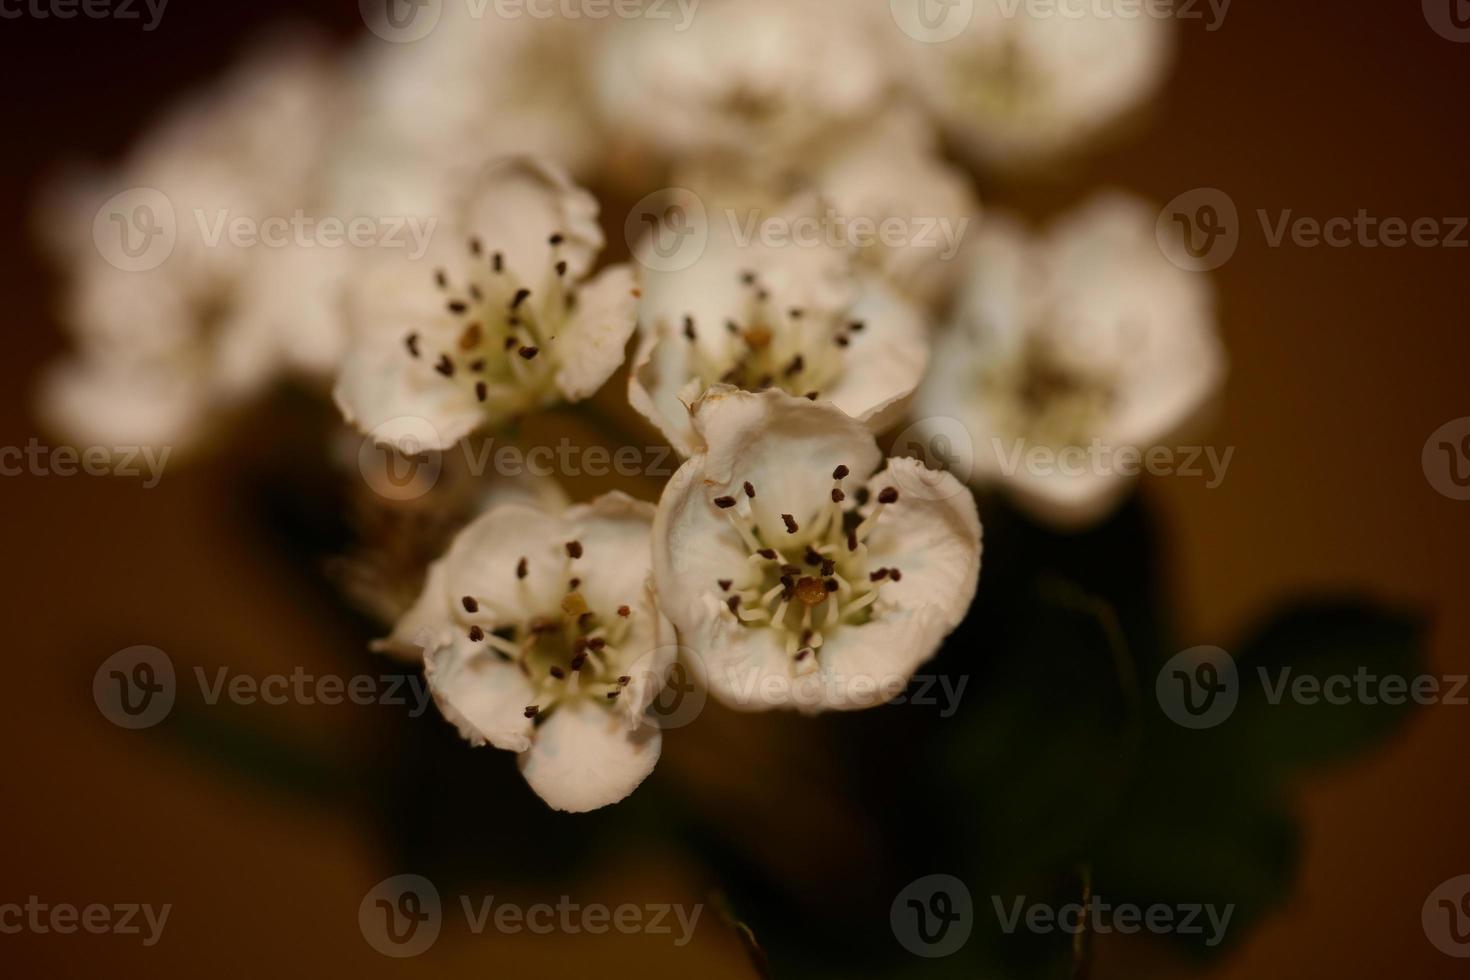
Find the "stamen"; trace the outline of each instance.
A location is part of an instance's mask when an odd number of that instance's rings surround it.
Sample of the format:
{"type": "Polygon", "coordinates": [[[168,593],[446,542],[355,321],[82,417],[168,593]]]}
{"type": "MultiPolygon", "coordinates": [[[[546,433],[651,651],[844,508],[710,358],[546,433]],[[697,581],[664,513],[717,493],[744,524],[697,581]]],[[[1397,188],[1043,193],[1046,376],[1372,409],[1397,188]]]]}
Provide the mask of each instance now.
{"type": "Polygon", "coordinates": [[[533,360],[539,353],[539,348],[532,346],[524,346],[519,349],[518,353],[521,358],[528,361],[533,360]]]}
{"type": "Polygon", "coordinates": [[[474,614],[479,611],[479,605],[477,601],[474,597],[467,595],[461,598],[462,605],[467,613],[474,614]]]}
{"type": "Polygon", "coordinates": [[[517,579],[523,580],[527,577],[528,571],[528,559],[522,556],[517,563],[516,572],[517,579]]]}
{"type": "Polygon", "coordinates": [[[780,516],[789,534],[795,534],[799,531],[799,527],[793,516],[789,514],[784,514],[780,516]]]}
{"type": "Polygon", "coordinates": [[[578,541],[571,541],[566,544],[565,548],[569,557],[574,560],[579,559],[583,556],[584,550],[582,544],[578,541]]]}
{"type": "Polygon", "coordinates": [[[528,719],[535,719],[538,715],[540,711],[540,707],[537,705],[526,706],[524,710],[524,717],[528,719]]]}
{"type": "Polygon", "coordinates": [[[734,507],[736,503],[736,498],[729,496],[722,496],[714,500],[715,505],[722,509],[729,509],[734,507]]]}
{"type": "Polygon", "coordinates": [[[405,340],[405,345],[408,351],[415,359],[421,357],[419,345],[419,334],[415,332],[408,335],[405,340]]]}

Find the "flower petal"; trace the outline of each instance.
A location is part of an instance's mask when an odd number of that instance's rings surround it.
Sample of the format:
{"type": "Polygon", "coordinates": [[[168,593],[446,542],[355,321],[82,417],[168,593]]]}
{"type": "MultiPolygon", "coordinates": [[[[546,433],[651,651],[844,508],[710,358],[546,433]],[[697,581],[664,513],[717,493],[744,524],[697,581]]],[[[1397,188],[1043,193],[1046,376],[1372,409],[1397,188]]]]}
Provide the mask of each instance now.
{"type": "Polygon", "coordinates": [[[507,751],[524,752],[530,745],[533,721],[525,717],[525,709],[535,701],[534,689],[519,669],[490,650],[457,637],[452,644],[430,653],[425,659],[425,675],[439,710],[456,726],[463,737],[475,745],[489,744],[507,751]]]}
{"type": "Polygon", "coordinates": [[[522,753],[518,761],[522,773],[533,790],[554,809],[570,812],[587,812],[620,801],[632,793],[654,769],[661,752],[662,731],[646,723],[630,731],[621,715],[585,701],[573,701],[559,707],[539,726],[529,750],[522,753]]]}
{"type": "Polygon", "coordinates": [[[850,312],[852,320],[864,323],[863,331],[852,334],[845,358],[845,366],[837,384],[821,394],[844,412],[867,423],[874,432],[882,432],[901,417],[907,400],[923,377],[928,361],[928,341],[925,325],[918,311],[879,283],[871,281],[864,283],[850,312]]]}
{"type": "Polygon", "coordinates": [[[463,232],[478,238],[486,255],[501,252],[505,264],[526,286],[537,289],[558,259],[568,262],[568,277],[574,280],[585,276],[605,242],[598,221],[599,208],[595,197],[574,184],[562,166],[542,158],[508,157],[486,167],[475,182],[468,197],[463,232]],[[552,235],[561,235],[561,245],[550,245],[552,235]]]}
{"type": "Polygon", "coordinates": [[[638,286],[636,273],[631,266],[625,264],[607,268],[577,290],[577,308],[556,339],[559,364],[556,380],[557,387],[569,400],[576,401],[590,397],[606,382],[623,362],[628,341],[637,324],[638,286]]]}

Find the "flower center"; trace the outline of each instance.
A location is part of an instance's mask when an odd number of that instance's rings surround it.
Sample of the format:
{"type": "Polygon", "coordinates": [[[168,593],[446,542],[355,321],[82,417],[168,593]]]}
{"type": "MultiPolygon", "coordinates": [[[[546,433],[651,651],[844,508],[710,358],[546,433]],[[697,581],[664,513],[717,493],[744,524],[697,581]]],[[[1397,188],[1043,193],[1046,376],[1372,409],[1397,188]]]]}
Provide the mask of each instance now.
{"type": "MultiPolygon", "coordinates": [[[[556,338],[556,330],[576,304],[577,292],[566,280],[568,262],[557,257],[554,274],[537,295],[508,268],[500,251],[486,257],[481,240],[472,237],[467,244],[472,262],[465,283],[455,282],[443,268],[434,271],[435,286],[444,297],[444,315],[451,319],[443,334],[445,350],[426,348],[424,335],[412,331],[403,340],[408,357],[428,362],[446,382],[472,390],[478,402],[501,412],[534,409],[541,393],[551,387],[555,367],[543,352],[556,338]]],[[[549,239],[555,253],[565,239],[558,233],[549,239]]]]}
{"type": "Polygon", "coordinates": [[[850,468],[840,465],[834,472],[830,499],[805,528],[790,514],[781,515],[784,533],[766,534],[752,512],[757,490],[750,482],[743,483],[741,495],[717,497],[713,503],[724,511],[749,552],[746,565],[736,577],[715,582],[729,618],[753,628],[772,628],[782,635],[792,674],[815,672],[825,638],[844,625],[858,626],[868,622],[883,584],[902,580],[902,571],[896,568],[871,568],[867,539],[886,508],[899,500],[897,488],[883,488],[867,518],[858,510],[869,502],[867,489],[861,488],[850,498],[842,486],[850,468]]]}
{"type": "Polygon", "coordinates": [[[1079,445],[1099,431],[1099,423],[1112,409],[1116,401],[1116,386],[1108,371],[1088,372],[1064,363],[1051,354],[1047,343],[1039,338],[1028,341],[1016,362],[1004,368],[981,369],[979,384],[997,406],[997,417],[1007,431],[1022,435],[1031,442],[1057,447],[1079,445]]]}
{"type": "Polygon", "coordinates": [[[691,315],[683,319],[683,336],[690,345],[693,371],[706,386],[719,382],[752,391],[774,387],[814,400],[840,376],[852,334],[864,330],[864,323],[847,319],[838,313],[818,313],[798,307],[779,307],[754,273],[746,272],[741,277],[747,292],[741,320],[728,320],[718,331],[697,323],[691,315]]]}
{"type": "Polygon", "coordinates": [[[566,543],[555,581],[566,584],[564,589],[534,586],[529,559],[522,556],[516,566],[517,595],[513,605],[466,594],[460,601],[472,624],[467,635],[472,642],[485,644],[504,661],[515,663],[537,691],[534,702],[525,707],[526,717],[541,720],[562,701],[581,697],[606,705],[615,703],[632,678],[623,673],[625,656],[622,647],[630,632],[632,606],[625,604],[613,610],[592,609],[581,589],[582,579],[576,575],[576,562],[584,556],[583,544],[575,540],[566,543]]]}

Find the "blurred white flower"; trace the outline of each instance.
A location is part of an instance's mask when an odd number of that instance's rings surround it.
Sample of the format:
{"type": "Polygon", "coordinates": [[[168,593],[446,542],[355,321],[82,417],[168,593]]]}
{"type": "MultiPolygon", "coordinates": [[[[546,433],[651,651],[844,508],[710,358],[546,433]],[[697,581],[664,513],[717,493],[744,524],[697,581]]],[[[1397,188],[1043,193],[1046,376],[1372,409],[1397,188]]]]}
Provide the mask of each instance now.
{"type": "Polygon", "coordinates": [[[54,189],[36,219],[68,282],[62,315],[78,351],[43,377],[39,411],[49,423],[77,442],[108,446],[189,444],[205,436],[213,419],[285,371],[320,377],[334,370],[342,339],[336,296],[342,256],[322,247],[243,245],[227,232],[231,222],[243,221],[258,229],[269,218],[288,219],[309,209],[344,93],[330,61],[314,45],[296,44],[254,55],[212,89],[175,110],[111,173],[73,177],[54,189]]]}
{"type": "Polygon", "coordinates": [[[347,198],[358,202],[375,201],[397,214],[415,191],[424,214],[453,202],[443,196],[489,161],[505,156],[522,155],[548,159],[581,176],[593,171],[602,148],[589,116],[585,74],[593,40],[604,25],[585,19],[570,19],[547,9],[537,16],[500,17],[497,4],[458,1],[442,3],[434,29],[419,40],[401,44],[365,37],[349,68],[361,95],[357,116],[345,137],[337,183],[347,198]]]}
{"type": "Polygon", "coordinates": [[[715,221],[702,256],[690,267],[676,272],[648,271],[641,315],[643,327],[629,382],[629,401],[687,457],[701,448],[688,410],[711,385],[723,384],[750,390],[773,388],[832,404],[878,431],[894,420],[924,373],[929,346],[921,314],[874,275],[861,272],[853,249],[828,237],[821,206],[802,199],[781,212],[752,211],[746,229],[715,221]],[[767,238],[760,227],[769,227],[780,236],[767,238]]]}
{"type": "Polygon", "coordinates": [[[867,117],[881,107],[891,87],[890,62],[879,35],[887,16],[881,5],[835,0],[702,0],[687,26],[651,17],[628,18],[609,27],[596,52],[592,93],[609,135],[630,141],[658,158],[688,162],[702,158],[738,159],[767,173],[778,173],[837,126],[867,117]]]}
{"type": "MultiPolygon", "coordinates": [[[[1172,19],[1148,14],[1132,17],[1083,5],[1071,11],[1003,0],[974,0],[974,13],[958,36],[941,43],[905,42],[917,91],[939,120],[977,161],[1008,169],[1067,154],[1094,140],[1151,97],[1162,84],[1173,47],[1172,19]]],[[[931,0],[894,0],[914,8],[931,0]]]]}
{"type": "Polygon", "coordinates": [[[652,771],[661,752],[661,732],[644,714],[662,687],[676,651],[671,630],[657,609],[650,582],[650,532],[654,508],[617,493],[563,511],[514,503],[496,506],[461,532],[445,557],[431,567],[422,596],[394,632],[424,649],[427,678],[439,708],[469,742],[519,753],[519,767],[532,788],[552,807],[576,813],[595,809],[625,799],[652,771]]]}
{"type": "Polygon", "coordinates": [[[963,618],[977,588],[982,534],[973,498],[951,475],[928,472],[914,459],[884,460],[872,436],[862,425],[834,408],[773,391],[754,394],[720,386],[706,394],[694,408],[695,423],[707,448],[681,467],[664,490],[654,528],[654,578],[659,601],[710,690],[725,704],[745,710],[796,708],[808,712],[866,708],[892,699],[963,618]]]}
{"type": "Polygon", "coordinates": [[[1085,524],[1107,513],[1125,494],[1131,480],[1110,462],[1076,471],[1028,466],[1026,452],[1038,447],[1053,451],[1095,445],[1108,452],[1144,450],[1178,434],[1206,407],[1226,375],[1226,358],[1216,333],[1213,294],[1208,281],[1167,261],[1155,239],[1156,211],[1144,202],[1120,195],[1106,195],[1064,218],[1043,235],[1033,236],[1011,218],[991,216],[974,241],[972,276],[953,323],[936,337],[933,366],[914,402],[916,415],[960,420],[974,441],[978,482],[1003,482],[1022,504],[1042,518],[1063,525],[1085,524]]]}
{"type": "Polygon", "coordinates": [[[477,177],[452,215],[453,227],[438,230],[425,257],[400,256],[359,269],[349,302],[352,337],[334,395],[346,418],[364,432],[383,434],[380,428],[402,418],[427,421],[437,437],[419,448],[444,450],[484,424],[500,425],[546,405],[589,398],[623,362],[625,344],[635,328],[638,292],[634,271],[627,264],[608,268],[592,279],[586,277],[603,245],[596,201],[554,164],[517,157],[490,165],[477,177]]]}

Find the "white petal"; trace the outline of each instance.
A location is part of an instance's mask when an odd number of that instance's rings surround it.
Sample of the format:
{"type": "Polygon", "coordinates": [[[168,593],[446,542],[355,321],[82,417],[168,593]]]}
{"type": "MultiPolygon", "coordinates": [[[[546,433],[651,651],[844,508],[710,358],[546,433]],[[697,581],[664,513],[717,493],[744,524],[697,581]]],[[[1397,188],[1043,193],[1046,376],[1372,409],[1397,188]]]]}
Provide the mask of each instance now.
{"type": "MultiPolygon", "coordinates": [[[[969,490],[950,474],[930,471],[915,459],[893,457],[885,470],[867,482],[871,499],[876,499],[880,491],[891,486],[899,491],[899,500],[885,507],[867,540],[871,565],[900,569],[902,580],[883,584],[877,606],[880,612],[887,607],[934,612],[936,625],[945,635],[962,621],[976,593],[981,560],[982,534],[977,508],[969,490]]],[[[923,652],[914,663],[921,662],[934,652],[923,652]]]]}
{"type": "Polygon", "coordinates": [[[456,638],[453,644],[429,654],[425,661],[426,678],[440,711],[457,727],[461,735],[475,745],[489,744],[507,751],[524,752],[529,746],[534,723],[525,716],[525,709],[534,703],[535,691],[516,665],[504,660],[484,646],[471,643],[467,638],[456,638]]]}
{"type": "MultiPolygon", "coordinates": [[[[742,482],[752,482],[758,493],[751,505],[766,539],[778,542],[785,533],[782,514],[791,514],[800,526],[828,504],[834,469],[842,464],[858,475],[875,471],[882,457],[871,434],[863,425],[828,403],[816,403],[775,390],[753,393],[715,385],[694,408],[694,426],[708,448],[698,460],[707,501],[726,493],[739,494],[742,482]]],[[[715,512],[713,505],[706,503],[706,511],[715,512]]]]}
{"type": "Polygon", "coordinates": [[[607,268],[578,289],[576,309],[556,337],[556,354],[559,366],[556,376],[557,387],[572,402],[592,396],[623,363],[628,340],[637,326],[638,286],[635,270],[627,264],[607,268]]]}
{"type": "Polygon", "coordinates": [[[868,423],[873,432],[882,432],[901,417],[907,399],[919,384],[928,362],[928,337],[921,315],[916,309],[877,282],[870,281],[863,284],[856,303],[850,309],[850,319],[864,323],[864,329],[851,335],[850,346],[845,350],[843,371],[837,384],[821,394],[844,412],[868,423]]]}
{"type": "Polygon", "coordinates": [[[658,328],[641,331],[628,384],[628,398],[632,407],[659,430],[681,456],[686,458],[698,451],[700,443],[690,415],[690,403],[683,400],[690,385],[702,391],[703,384],[690,374],[688,341],[665,330],[658,328]]]}
{"type": "Polygon", "coordinates": [[[574,280],[584,278],[605,243],[598,221],[598,202],[587,192],[574,184],[561,166],[547,160],[511,156],[486,167],[475,183],[466,206],[465,234],[479,236],[486,254],[501,252],[507,267],[528,286],[536,290],[558,258],[568,262],[568,276],[574,280]],[[553,234],[563,235],[564,242],[555,249],[548,243],[553,234]]]}
{"type": "Polygon", "coordinates": [[[403,659],[424,657],[453,643],[455,632],[452,604],[453,598],[449,590],[447,562],[440,560],[430,564],[420,595],[413,604],[398,620],[389,636],[372,642],[370,646],[372,650],[403,659]]]}
{"type": "Polygon", "coordinates": [[[662,732],[648,723],[630,731],[621,715],[586,701],[573,701],[560,706],[537,728],[531,748],[519,755],[520,770],[533,790],[554,809],[571,812],[587,812],[622,800],[632,793],[654,769],[661,751],[662,732]]]}

